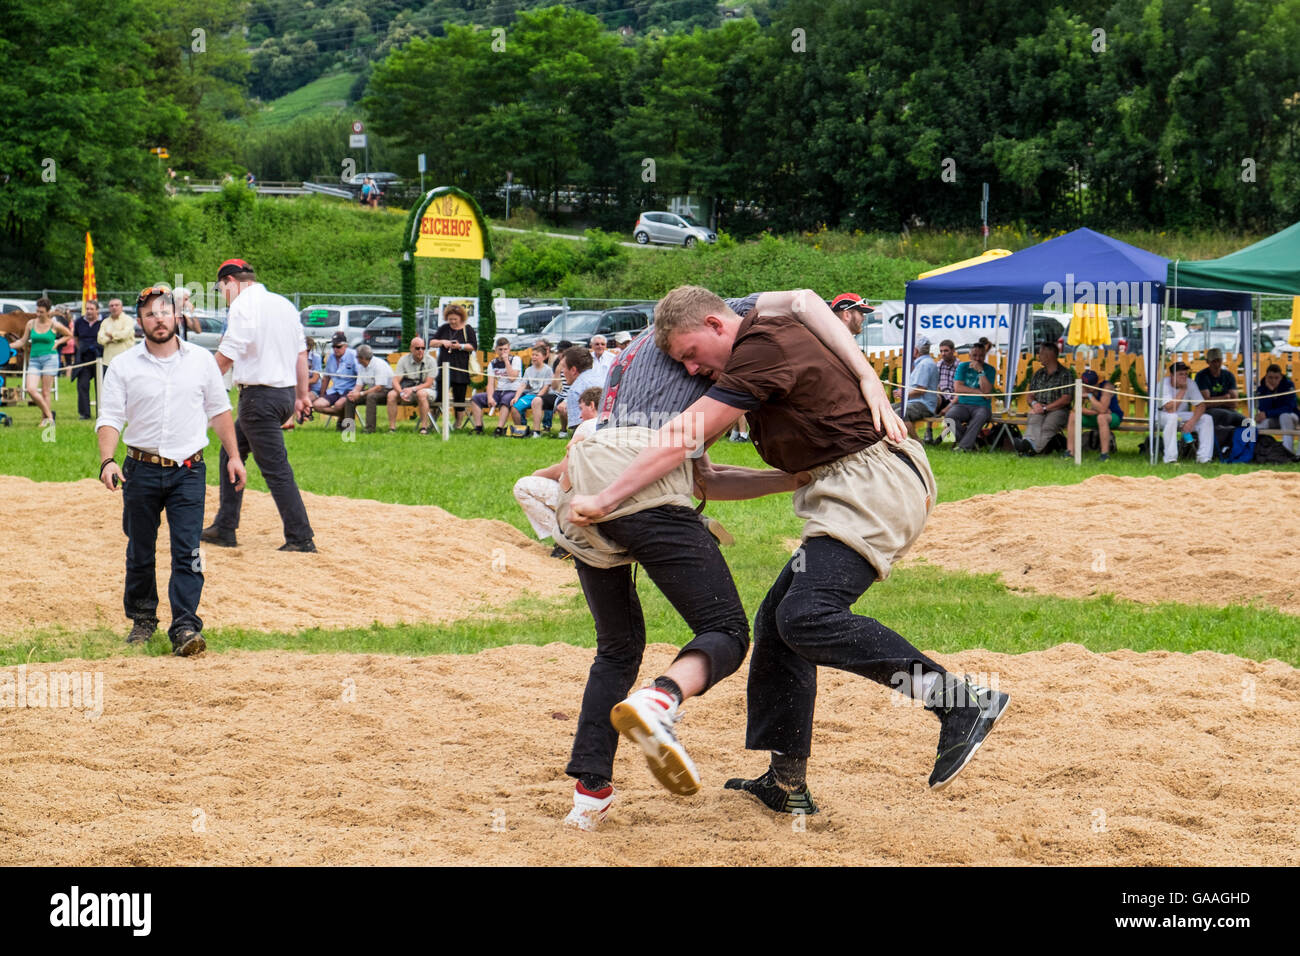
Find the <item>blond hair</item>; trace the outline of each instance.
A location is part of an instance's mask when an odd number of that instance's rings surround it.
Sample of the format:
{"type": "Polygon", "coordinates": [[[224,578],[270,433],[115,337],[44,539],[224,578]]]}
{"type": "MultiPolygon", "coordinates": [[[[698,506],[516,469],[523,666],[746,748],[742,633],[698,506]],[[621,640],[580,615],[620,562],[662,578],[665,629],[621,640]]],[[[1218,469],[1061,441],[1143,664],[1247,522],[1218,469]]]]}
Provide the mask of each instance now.
{"type": "Polygon", "coordinates": [[[655,343],[662,350],[667,351],[670,336],[676,333],[695,329],[703,325],[705,317],[710,314],[726,315],[731,312],[724,300],[709,290],[702,287],[689,285],[679,287],[671,291],[656,305],[654,313],[655,343]]]}

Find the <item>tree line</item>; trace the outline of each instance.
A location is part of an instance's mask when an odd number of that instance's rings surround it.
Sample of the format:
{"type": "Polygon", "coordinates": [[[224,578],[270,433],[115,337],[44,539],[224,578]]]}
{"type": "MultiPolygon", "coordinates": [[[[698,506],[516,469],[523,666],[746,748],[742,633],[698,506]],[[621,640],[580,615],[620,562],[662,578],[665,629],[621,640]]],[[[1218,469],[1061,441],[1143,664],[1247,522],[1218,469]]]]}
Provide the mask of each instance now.
{"type": "Polygon", "coordinates": [[[1273,227],[1295,220],[1300,203],[1300,0],[1126,0],[1061,4],[1044,0],[991,0],[978,4],[905,0],[791,0],[764,25],[751,18],[628,42],[592,16],[558,7],[522,13],[506,31],[448,25],[443,36],[413,39],[374,67],[363,103],[377,130],[398,145],[407,173],[425,151],[437,181],[461,185],[494,209],[508,170],[556,206],[558,186],[575,186],[581,217],[626,232],[637,209],[661,208],[669,197],[692,194],[731,231],[837,228],[877,230],[977,225],[983,182],[990,185],[990,220],[1040,227],[1273,227]]]}
{"type": "MultiPolygon", "coordinates": [[[[1300,0],[984,0],[761,0],[717,6],[686,0],[600,0],[531,9],[516,0],[436,0],[412,10],[380,0],[361,7],[370,27],[348,40],[368,63],[357,86],[376,161],[416,181],[416,155],[427,154],[429,185],[460,185],[498,215],[507,172],[532,190],[531,203],[550,219],[564,216],[626,234],[636,213],[687,195],[733,235],[836,228],[892,232],[977,226],[982,183],[990,186],[989,221],[1040,230],[1072,227],[1267,230],[1292,222],[1300,211],[1300,0]]],[[[164,253],[179,227],[166,204],[166,167],[208,178],[242,165],[265,179],[337,175],[346,150],[344,120],[313,120],[276,133],[249,123],[263,45],[322,28],[313,17],[331,10],[343,32],[362,21],[335,2],[307,6],[271,0],[111,0],[95,5],[49,0],[40,4],[4,3],[0,82],[0,282],[46,284],[53,273],[79,271],[82,235],[91,226],[104,262],[135,262],[164,253]]]]}

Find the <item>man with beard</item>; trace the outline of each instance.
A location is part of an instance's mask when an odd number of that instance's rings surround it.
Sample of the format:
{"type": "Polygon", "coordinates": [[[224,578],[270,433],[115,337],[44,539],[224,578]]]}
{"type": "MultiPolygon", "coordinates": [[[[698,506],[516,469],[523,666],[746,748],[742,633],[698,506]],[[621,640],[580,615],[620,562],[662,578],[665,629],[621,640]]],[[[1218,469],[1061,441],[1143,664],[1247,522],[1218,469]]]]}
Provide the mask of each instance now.
{"type": "Polygon", "coordinates": [[[203,585],[200,545],[206,486],[203,453],[210,424],[229,455],[229,480],[241,490],[247,478],[237,447],[230,403],[216,363],[209,351],[179,339],[172,291],[164,284],[142,290],[136,307],[145,335],[144,341],[116,358],[105,375],[96,429],[101,459],[99,478],[110,492],[123,488],[123,527],[128,539],[124,607],[134,624],[126,642],[147,643],[158,624],[155,552],[161,513],[166,510],[170,534],[171,572],[168,590],[172,616],[169,634],[175,655],[190,656],[206,649],[197,611],[203,585]],[[114,458],[119,437],[126,422],[127,458],[120,469],[114,458]]]}

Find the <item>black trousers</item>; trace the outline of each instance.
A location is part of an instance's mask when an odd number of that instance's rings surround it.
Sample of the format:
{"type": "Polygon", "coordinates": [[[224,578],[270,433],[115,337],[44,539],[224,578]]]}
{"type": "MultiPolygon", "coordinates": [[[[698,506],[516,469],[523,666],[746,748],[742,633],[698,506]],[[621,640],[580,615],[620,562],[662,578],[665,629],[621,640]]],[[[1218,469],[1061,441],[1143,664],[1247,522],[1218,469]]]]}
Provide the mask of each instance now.
{"type": "Polygon", "coordinates": [[[917,674],[944,674],[944,669],[877,620],[852,613],[851,607],[878,577],[874,568],[847,545],[825,536],[808,537],[782,571],[760,606],[754,625],[754,645],[748,680],[747,749],[774,751],[805,759],[810,753],[818,665],[842,669],[896,689],[909,689],[917,674]]]}
{"type": "MultiPolygon", "coordinates": [[[[709,675],[705,690],[736,671],[743,662],[749,643],[749,623],[728,568],[715,541],[693,509],[669,505],[601,523],[603,535],[630,551],[695,634],[680,653],[702,652],[709,660],[709,675]]],[[[596,626],[597,649],[586,686],[567,775],[595,774],[611,780],[618,735],[609,721],[610,709],[629,695],[637,677],[646,641],[645,624],[630,565],[600,570],[575,559],[575,566],[596,626]]]]}
{"type": "MultiPolygon", "coordinates": [[[[282,518],[285,539],[288,544],[304,544],[313,540],[313,532],[287,456],[282,425],[294,412],[295,388],[289,387],[245,386],[240,391],[235,429],[238,450],[244,462],[251,453],[259,468],[282,518]]],[[[228,475],[228,455],[223,447],[220,457],[220,506],[213,525],[221,531],[233,534],[239,525],[243,492],[236,490],[228,475]]]]}
{"type": "Polygon", "coordinates": [[[1214,422],[1215,427],[1238,427],[1245,423],[1246,417],[1240,412],[1224,407],[1208,406],[1207,413],[1214,422]]]}
{"type": "Polygon", "coordinates": [[[168,632],[174,639],[183,628],[203,629],[197,612],[204,581],[200,556],[200,535],[203,525],[205,497],[205,463],[189,467],[165,467],[127,457],[123,465],[123,530],[127,537],[124,611],[131,620],[157,618],[158,596],[156,584],[156,540],[162,512],[167,511],[172,561],[168,592],[172,617],[168,632]]]}
{"type": "MultiPolygon", "coordinates": [[[[95,364],[90,364],[74,369],[71,373],[77,384],[78,406],[78,414],[82,419],[91,417],[90,391],[95,379],[95,364]]],[[[91,350],[77,353],[76,363],[93,362],[99,356],[91,350]]],[[[98,397],[96,389],[96,401],[98,397]]]]}

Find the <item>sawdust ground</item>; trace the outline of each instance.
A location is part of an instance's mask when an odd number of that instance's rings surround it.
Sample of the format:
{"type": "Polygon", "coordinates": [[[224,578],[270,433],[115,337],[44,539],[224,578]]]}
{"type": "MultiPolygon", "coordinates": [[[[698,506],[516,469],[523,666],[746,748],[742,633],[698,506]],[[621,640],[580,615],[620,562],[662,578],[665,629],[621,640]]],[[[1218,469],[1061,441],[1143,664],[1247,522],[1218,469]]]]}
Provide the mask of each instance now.
{"type": "MultiPolygon", "coordinates": [[[[823,812],[797,825],[720,786],[729,776],[759,772],[765,760],[743,750],[744,680],[735,676],[687,706],[680,731],[702,773],[703,790],[693,798],[672,797],[656,786],[639,753],[624,745],[616,762],[617,801],[602,833],[584,834],[562,828],[572,784],[563,774],[592,650],[555,644],[498,648],[473,655],[418,658],[273,652],[63,662],[26,671],[100,671],[104,689],[102,715],[92,721],[75,709],[0,709],[0,864],[885,864],[1113,864],[1204,865],[1300,863],[1300,765],[1292,758],[1300,710],[1300,672],[1278,661],[1256,662],[1214,653],[1093,653],[1071,644],[1016,657],[973,650],[939,658],[949,667],[993,677],[1012,698],[1007,715],[963,774],[944,792],[926,789],[938,724],[924,711],[892,705],[898,695],[850,675],[823,669],[810,783],[823,812]]],[[[661,672],[677,649],[657,644],[648,649],[642,677],[661,672]]]]}

